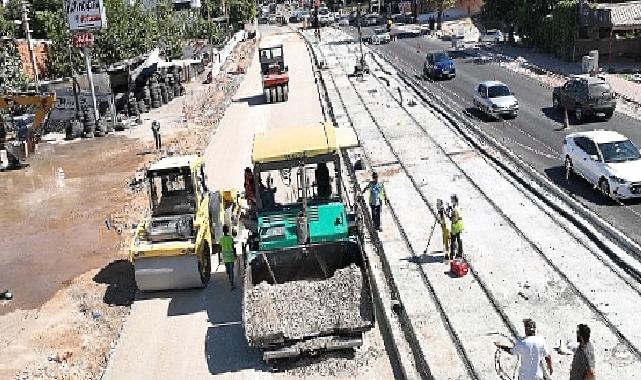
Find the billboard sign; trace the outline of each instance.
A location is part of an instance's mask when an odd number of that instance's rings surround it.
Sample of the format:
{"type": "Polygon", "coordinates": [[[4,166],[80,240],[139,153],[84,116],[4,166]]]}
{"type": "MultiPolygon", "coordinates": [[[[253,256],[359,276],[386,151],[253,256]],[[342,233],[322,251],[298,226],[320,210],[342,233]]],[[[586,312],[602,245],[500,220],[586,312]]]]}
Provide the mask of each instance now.
{"type": "Polygon", "coordinates": [[[104,29],[107,25],[107,20],[104,5],[102,0],[64,0],[64,5],[70,31],[95,30],[104,29]]]}
{"type": "Polygon", "coordinates": [[[72,42],[74,47],[79,48],[92,47],[94,43],[94,37],[92,33],[88,32],[79,32],[73,36],[72,42]]]}

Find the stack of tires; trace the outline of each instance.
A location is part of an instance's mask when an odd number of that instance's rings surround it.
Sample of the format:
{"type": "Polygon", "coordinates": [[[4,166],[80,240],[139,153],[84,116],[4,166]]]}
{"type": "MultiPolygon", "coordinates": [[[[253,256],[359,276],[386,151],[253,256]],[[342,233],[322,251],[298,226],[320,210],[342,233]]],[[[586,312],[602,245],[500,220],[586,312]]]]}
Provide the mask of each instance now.
{"type": "Polygon", "coordinates": [[[130,116],[134,116],[136,117],[140,115],[140,112],[138,108],[138,104],[133,93],[130,93],[128,103],[128,108],[129,114],[130,116]]]}
{"type": "Polygon", "coordinates": [[[160,87],[158,83],[158,82],[156,75],[152,76],[150,80],[151,86],[151,102],[152,108],[159,108],[162,104],[162,96],[160,87]]]}
{"type": "Polygon", "coordinates": [[[106,123],[106,133],[110,133],[114,131],[114,117],[111,108],[107,108],[105,111],[104,116],[104,120],[106,123]]]}
{"type": "Polygon", "coordinates": [[[146,83],[144,87],[143,88],[143,98],[145,105],[147,109],[151,108],[151,93],[149,83],[146,83]]]}
{"type": "Polygon", "coordinates": [[[84,136],[87,138],[92,138],[98,135],[96,129],[95,117],[92,110],[87,107],[83,107],[83,113],[82,117],[84,132],[84,136]]]}
{"type": "Polygon", "coordinates": [[[147,113],[149,110],[145,103],[144,99],[141,98],[141,99],[137,101],[140,114],[147,113]]]}
{"type": "Polygon", "coordinates": [[[70,121],[65,130],[65,139],[68,140],[72,140],[76,138],[81,137],[83,134],[83,126],[81,122],[77,119],[74,119],[70,121]]]}

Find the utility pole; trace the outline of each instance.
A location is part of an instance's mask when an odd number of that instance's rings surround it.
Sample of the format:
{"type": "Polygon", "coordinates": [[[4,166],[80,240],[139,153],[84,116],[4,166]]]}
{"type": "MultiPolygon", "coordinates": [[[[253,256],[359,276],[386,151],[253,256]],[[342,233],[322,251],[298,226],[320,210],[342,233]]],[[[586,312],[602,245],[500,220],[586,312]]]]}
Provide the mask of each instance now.
{"type": "Polygon", "coordinates": [[[87,47],[83,47],[83,52],[86,66],[87,74],[91,91],[93,109],[94,113],[95,120],[98,121],[99,117],[95,92],[95,90],[91,65],[91,49],[87,47]]]}
{"type": "Polygon", "coordinates": [[[21,0],[22,20],[22,24],[25,31],[28,47],[31,62],[34,74],[35,90],[39,93],[39,88],[38,69],[36,63],[36,59],[34,54],[32,41],[31,36],[31,31],[29,27],[29,22],[30,18],[28,17],[27,2],[26,0],[21,0]]]}

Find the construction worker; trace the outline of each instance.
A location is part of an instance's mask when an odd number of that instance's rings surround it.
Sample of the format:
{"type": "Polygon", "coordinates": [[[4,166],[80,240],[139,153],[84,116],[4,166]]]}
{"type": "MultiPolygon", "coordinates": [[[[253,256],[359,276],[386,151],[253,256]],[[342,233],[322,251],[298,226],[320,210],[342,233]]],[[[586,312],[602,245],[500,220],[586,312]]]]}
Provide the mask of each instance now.
{"type": "Polygon", "coordinates": [[[318,197],[322,198],[326,198],[330,197],[332,191],[330,181],[329,171],[326,163],[319,163],[315,171],[315,176],[317,188],[317,193],[318,197]]]}
{"type": "Polygon", "coordinates": [[[546,342],[544,338],[536,335],[536,323],[531,319],[524,319],[525,338],[521,339],[512,347],[495,342],[497,347],[513,355],[518,355],[521,361],[518,380],[544,380],[544,375],[541,364],[541,362],[544,358],[550,375],[553,373],[552,362],[546,342]]]}
{"type": "Polygon", "coordinates": [[[450,237],[450,232],[447,225],[447,218],[445,210],[442,206],[442,203],[439,199],[440,205],[437,205],[437,220],[441,227],[442,232],[443,252],[446,256],[448,262],[450,259],[450,243],[449,245],[450,237]]]}
{"type": "Polygon", "coordinates": [[[382,231],[380,219],[381,207],[385,196],[384,185],[378,181],[378,175],[375,171],[372,174],[372,179],[364,189],[362,190],[361,195],[365,193],[365,191],[369,190],[369,203],[371,211],[373,224],[376,230],[382,231]]]}
{"type": "Polygon", "coordinates": [[[573,359],[570,372],[570,380],[593,380],[595,377],[595,361],[594,350],[590,340],[590,328],[584,324],[579,324],[577,327],[577,339],[579,346],[576,350],[573,359]]]}
{"type": "Polygon", "coordinates": [[[450,239],[450,253],[451,259],[455,259],[455,248],[458,252],[458,254],[461,258],[463,255],[463,246],[461,238],[461,234],[464,228],[463,220],[458,206],[458,197],[455,195],[451,195],[451,203],[447,210],[448,216],[451,220],[450,239]]]}
{"type": "Polygon", "coordinates": [[[151,127],[153,134],[155,142],[155,146],[157,150],[161,150],[161,144],[160,125],[158,121],[154,120],[151,127]]]}
{"type": "Polygon", "coordinates": [[[229,227],[226,223],[223,227],[223,236],[219,239],[223,260],[232,290],[236,288],[234,282],[234,264],[236,259],[236,255],[234,245],[234,241],[230,234],[229,227]]]}
{"type": "Polygon", "coordinates": [[[244,180],[245,198],[249,206],[255,205],[254,190],[254,180],[252,170],[248,167],[246,167],[244,173],[244,180]]]}

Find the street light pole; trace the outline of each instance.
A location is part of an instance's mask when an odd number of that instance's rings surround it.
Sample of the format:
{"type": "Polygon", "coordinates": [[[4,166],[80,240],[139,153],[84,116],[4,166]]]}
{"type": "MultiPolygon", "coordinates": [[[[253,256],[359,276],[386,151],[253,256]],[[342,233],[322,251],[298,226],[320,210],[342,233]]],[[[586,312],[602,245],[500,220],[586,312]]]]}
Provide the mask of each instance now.
{"type": "Polygon", "coordinates": [[[360,72],[361,78],[364,74],[365,65],[364,59],[362,41],[361,20],[361,2],[356,5],[358,6],[357,11],[357,17],[358,35],[359,39],[360,59],[360,72]]]}

